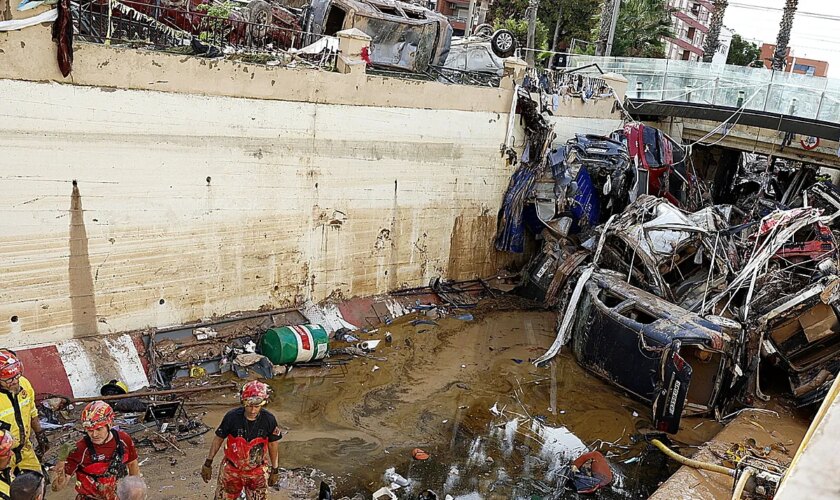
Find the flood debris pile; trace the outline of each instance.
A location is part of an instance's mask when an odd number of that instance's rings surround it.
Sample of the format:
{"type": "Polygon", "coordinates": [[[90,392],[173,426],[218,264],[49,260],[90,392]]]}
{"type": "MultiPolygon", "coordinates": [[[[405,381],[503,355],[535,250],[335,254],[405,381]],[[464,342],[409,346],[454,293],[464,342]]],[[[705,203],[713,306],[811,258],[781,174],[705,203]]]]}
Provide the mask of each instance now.
{"type": "Polygon", "coordinates": [[[634,122],[606,137],[580,135],[558,144],[534,100],[520,94],[519,110],[526,127],[528,143],[510,182],[498,220],[496,249],[509,252],[524,252],[528,233],[532,234],[540,247],[523,270],[518,293],[560,310],[556,343],[535,363],[544,364],[568,344],[581,365],[650,405],[656,429],[677,433],[682,415],[719,415],[769,398],[760,390],[759,369],[773,364],[788,373],[791,398],[798,407],[820,402],[840,369],[839,287],[837,237],[840,193],[815,167],[744,154],[737,172],[730,173],[723,184],[712,186],[697,174],[688,151],[659,130],[634,122]]]}
{"type": "Polygon", "coordinates": [[[120,44],[212,58],[220,58],[278,66],[334,69],[339,55],[338,32],[355,29],[357,34],[371,37],[371,48],[363,50],[362,59],[368,64],[411,72],[425,72],[431,65],[442,65],[449,50],[452,30],[447,17],[416,4],[390,0],[313,0],[309,2],[252,0],[248,2],[225,2],[213,0],[178,0],[164,4],[147,0],[115,0],[105,3],[90,0],[68,3],[79,26],[75,36],[88,42],[120,44]]]}

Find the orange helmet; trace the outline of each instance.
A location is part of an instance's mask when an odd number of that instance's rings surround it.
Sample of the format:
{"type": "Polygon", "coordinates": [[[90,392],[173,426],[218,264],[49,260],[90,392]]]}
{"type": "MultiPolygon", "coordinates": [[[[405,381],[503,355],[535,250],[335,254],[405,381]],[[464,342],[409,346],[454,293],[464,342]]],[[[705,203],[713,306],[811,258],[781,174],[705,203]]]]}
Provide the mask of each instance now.
{"type": "Polygon", "coordinates": [[[10,456],[15,445],[15,440],[10,431],[0,431],[3,434],[0,437],[0,458],[6,458],[10,456]]]}
{"type": "Polygon", "coordinates": [[[0,351],[0,379],[5,380],[14,378],[18,376],[22,373],[22,363],[13,353],[4,349],[0,351]]]}
{"type": "Polygon", "coordinates": [[[81,416],[82,425],[85,431],[91,431],[106,426],[112,426],[114,419],[114,412],[110,405],[100,400],[89,403],[83,410],[81,416]]]}
{"type": "Polygon", "coordinates": [[[267,384],[254,380],[244,385],[240,394],[241,401],[243,405],[254,406],[262,406],[267,402],[269,395],[269,388],[267,384]]]}

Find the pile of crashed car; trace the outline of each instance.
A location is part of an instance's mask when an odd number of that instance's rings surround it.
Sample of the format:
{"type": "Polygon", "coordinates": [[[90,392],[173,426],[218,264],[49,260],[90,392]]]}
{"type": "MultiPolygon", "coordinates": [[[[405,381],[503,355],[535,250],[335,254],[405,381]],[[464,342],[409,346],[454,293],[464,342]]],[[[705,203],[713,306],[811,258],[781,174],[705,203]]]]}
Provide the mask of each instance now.
{"type": "Polygon", "coordinates": [[[415,3],[389,0],[170,0],[162,3],[155,0],[80,0],[72,2],[73,16],[77,21],[77,35],[88,41],[102,43],[107,39],[132,43],[141,42],[165,49],[192,44],[196,56],[217,57],[238,51],[287,52],[300,56],[320,56],[338,53],[337,32],[356,28],[371,37],[370,51],[365,55],[368,63],[376,68],[426,74],[445,82],[496,85],[503,72],[503,58],[513,55],[516,45],[514,34],[507,30],[495,30],[489,25],[480,25],[471,36],[453,38],[453,30],[446,16],[415,3]]]}
{"type": "Polygon", "coordinates": [[[559,145],[537,102],[521,91],[517,106],[527,131],[527,146],[512,177],[499,215],[496,249],[509,252],[523,252],[531,234],[539,247],[524,270],[519,293],[559,309],[556,343],[535,364],[547,362],[567,343],[582,366],[652,406],[654,423],[659,431],[678,432],[681,415],[716,414],[767,399],[759,384],[759,370],[771,363],[786,372],[796,407],[820,402],[840,368],[840,275],[835,231],[840,210],[840,193],[815,167],[747,154],[741,156],[737,174],[729,176],[726,186],[714,186],[723,196],[713,201],[708,183],[699,177],[685,148],[659,130],[631,121],[608,137],[581,135],[559,145]]]}

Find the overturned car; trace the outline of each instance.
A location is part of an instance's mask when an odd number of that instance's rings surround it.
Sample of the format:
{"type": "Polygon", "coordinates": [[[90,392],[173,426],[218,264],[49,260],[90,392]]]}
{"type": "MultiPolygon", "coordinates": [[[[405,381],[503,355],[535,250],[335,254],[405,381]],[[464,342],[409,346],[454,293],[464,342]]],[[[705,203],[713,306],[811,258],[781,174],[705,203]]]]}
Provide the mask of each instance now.
{"type": "Polygon", "coordinates": [[[414,4],[393,0],[313,0],[304,25],[305,31],[332,36],[345,29],[357,28],[371,37],[371,63],[375,66],[382,66],[411,71],[423,72],[431,65],[443,65],[449,53],[453,29],[444,15],[414,4]]]}
{"type": "Polygon", "coordinates": [[[740,327],[737,322],[717,317],[704,318],[631,285],[610,272],[594,272],[585,284],[584,290],[575,308],[575,317],[571,330],[573,353],[583,366],[640,399],[651,404],[654,423],[657,429],[671,433],[677,432],[682,414],[707,414],[720,404],[722,393],[732,386],[741,373],[738,361],[742,340],[740,327]]]}
{"type": "Polygon", "coordinates": [[[691,310],[703,301],[708,292],[726,283],[726,278],[735,253],[727,238],[722,238],[716,233],[727,227],[726,216],[714,206],[693,214],[686,214],[664,199],[645,195],[640,197],[604,229],[603,263],[607,267],[630,275],[630,282],[653,293],[662,298],[691,310]]]}

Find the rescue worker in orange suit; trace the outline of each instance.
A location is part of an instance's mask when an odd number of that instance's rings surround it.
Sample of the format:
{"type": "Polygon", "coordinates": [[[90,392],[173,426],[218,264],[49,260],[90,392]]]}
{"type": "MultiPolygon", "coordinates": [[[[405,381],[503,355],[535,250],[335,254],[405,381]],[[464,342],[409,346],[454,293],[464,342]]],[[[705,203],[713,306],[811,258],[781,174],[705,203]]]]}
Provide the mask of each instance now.
{"type": "Polygon", "coordinates": [[[50,448],[46,433],[41,429],[35,399],[35,391],[27,378],[22,376],[23,370],[22,363],[13,352],[6,349],[0,349],[0,430],[10,432],[16,444],[12,451],[11,466],[11,471],[13,475],[29,471],[42,474],[42,467],[37,455],[43,455],[50,448]],[[33,447],[31,440],[33,433],[38,443],[37,447],[33,447]]]}
{"type": "Polygon", "coordinates": [[[124,432],[113,429],[114,412],[110,405],[102,401],[96,401],[88,404],[82,411],[81,422],[86,435],[71,448],[59,455],[59,461],[55,466],[56,473],[53,479],[53,492],[62,489],[69,481],[69,477],[75,475],[76,479],[75,488],[77,493],[76,500],[117,500],[116,491],[117,481],[127,475],[139,476],[139,468],[135,446],[130,436],[124,432]]]}
{"type": "Polygon", "coordinates": [[[0,500],[10,500],[10,486],[13,478],[11,469],[11,465],[13,453],[13,449],[16,443],[11,433],[6,431],[0,431],[0,500]]]}
{"type": "Polygon", "coordinates": [[[217,430],[201,473],[202,479],[207,483],[211,481],[213,460],[224,443],[224,457],[219,470],[215,500],[236,500],[244,490],[246,500],[262,500],[266,498],[268,484],[275,485],[279,478],[279,442],[281,434],[274,416],[262,407],[268,402],[269,390],[267,385],[258,381],[251,381],[243,386],[240,395],[242,406],[227,412],[217,430]],[[270,468],[266,483],[266,471],[267,463],[270,468]]]}

